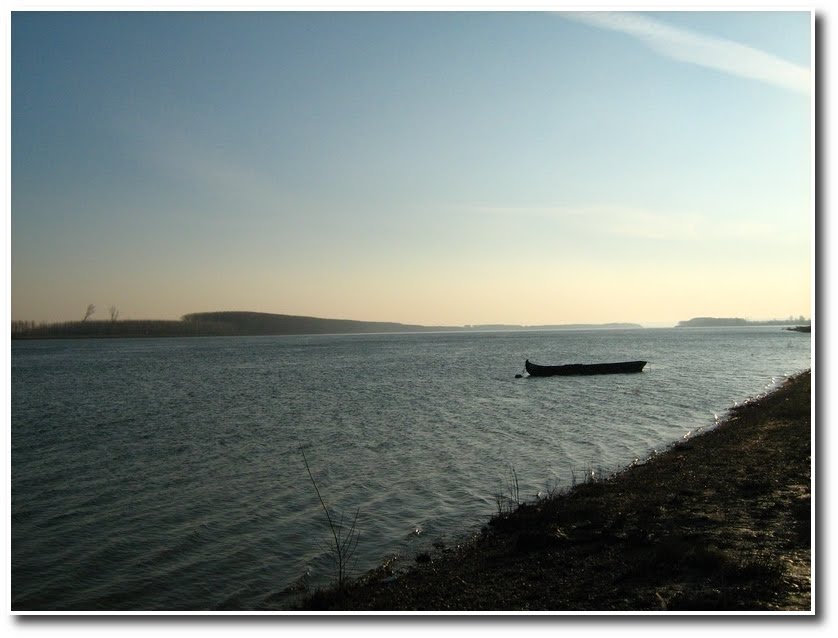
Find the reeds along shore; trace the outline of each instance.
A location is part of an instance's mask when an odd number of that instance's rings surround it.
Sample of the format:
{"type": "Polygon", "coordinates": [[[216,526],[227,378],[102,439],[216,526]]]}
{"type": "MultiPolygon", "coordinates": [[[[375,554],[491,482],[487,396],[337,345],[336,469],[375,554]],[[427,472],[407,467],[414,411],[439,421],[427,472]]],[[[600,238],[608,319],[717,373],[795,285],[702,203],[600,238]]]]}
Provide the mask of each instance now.
{"type": "Polygon", "coordinates": [[[440,551],[399,575],[382,566],[341,591],[316,591],[303,600],[300,609],[427,611],[533,610],[579,612],[610,611],[710,611],[811,612],[811,372],[789,379],[776,391],[732,410],[718,427],[674,445],[671,449],[608,479],[578,485],[570,491],[497,516],[469,543],[440,551]]]}

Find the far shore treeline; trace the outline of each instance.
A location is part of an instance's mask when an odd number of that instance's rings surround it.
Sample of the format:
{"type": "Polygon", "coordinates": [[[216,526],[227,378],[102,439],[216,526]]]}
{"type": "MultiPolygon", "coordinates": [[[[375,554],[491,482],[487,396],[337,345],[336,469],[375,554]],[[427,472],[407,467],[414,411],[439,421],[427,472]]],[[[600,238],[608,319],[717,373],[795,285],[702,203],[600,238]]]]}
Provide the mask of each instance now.
{"type": "Polygon", "coordinates": [[[785,320],[752,321],[741,318],[730,318],[698,317],[685,321],[681,321],[675,326],[679,328],[688,327],[719,327],[742,326],[770,326],[811,325],[811,320],[800,316],[796,318],[790,317],[785,320]]]}
{"type": "Polygon", "coordinates": [[[11,339],[81,338],[221,336],[299,335],[334,334],[355,334],[444,331],[597,328],[643,328],[638,324],[625,323],[528,326],[503,324],[460,326],[428,326],[390,322],[372,322],[241,311],[222,311],[187,314],[178,320],[86,320],[49,323],[38,323],[31,321],[13,321],[11,325],[11,339]]]}
{"type": "Polygon", "coordinates": [[[12,338],[83,338],[106,337],[164,337],[319,334],[386,332],[429,330],[425,327],[394,323],[327,319],[266,313],[229,311],[186,314],[179,320],[89,320],[54,323],[12,322],[12,338]]]}
{"type": "MultiPolygon", "coordinates": [[[[584,329],[641,329],[642,325],[631,323],[532,325],[490,324],[459,326],[428,326],[390,322],[373,322],[242,311],[221,311],[186,314],[179,320],[88,320],[45,323],[17,320],[11,322],[11,339],[158,337],[294,335],[349,334],[446,331],[584,329]]],[[[786,320],[750,321],[739,318],[723,318],[701,317],[679,322],[676,327],[687,327],[793,325],[810,325],[811,321],[801,317],[786,320]]]]}

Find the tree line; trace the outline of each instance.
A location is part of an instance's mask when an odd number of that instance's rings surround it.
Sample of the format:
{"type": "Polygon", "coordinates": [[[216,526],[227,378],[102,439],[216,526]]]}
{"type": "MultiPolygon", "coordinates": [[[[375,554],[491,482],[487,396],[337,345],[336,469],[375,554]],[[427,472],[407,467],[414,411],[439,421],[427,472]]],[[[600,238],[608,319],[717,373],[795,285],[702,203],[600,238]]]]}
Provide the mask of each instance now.
{"type": "Polygon", "coordinates": [[[91,304],[87,308],[81,320],[50,323],[38,323],[31,321],[12,321],[11,339],[75,338],[217,336],[295,335],[314,334],[342,334],[420,331],[435,330],[440,328],[387,322],[369,322],[237,311],[194,313],[185,315],[179,320],[118,320],[118,310],[113,306],[110,310],[110,320],[94,320],[90,318],[95,312],[95,307],[91,304]]]}
{"type": "Polygon", "coordinates": [[[86,320],[49,323],[37,323],[33,321],[11,321],[11,339],[70,338],[119,337],[162,337],[185,336],[213,336],[234,334],[230,327],[198,324],[175,320],[86,320]]]}
{"type": "Polygon", "coordinates": [[[697,317],[689,320],[679,322],[676,327],[719,327],[742,326],[783,326],[792,324],[807,325],[812,321],[801,315],[796,318],[791,316],[786,320],[779,319],[773,320],[755,321],[742,318],[697,317]]]}

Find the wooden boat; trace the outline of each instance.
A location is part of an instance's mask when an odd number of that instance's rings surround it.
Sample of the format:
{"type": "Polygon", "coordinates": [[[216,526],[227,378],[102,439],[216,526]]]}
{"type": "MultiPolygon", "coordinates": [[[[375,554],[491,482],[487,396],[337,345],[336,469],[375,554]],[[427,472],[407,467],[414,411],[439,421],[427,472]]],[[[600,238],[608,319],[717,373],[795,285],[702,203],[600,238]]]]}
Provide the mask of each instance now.
{"type": "Polygon", "coordinates": [[[532,363],[527,359],[525,363],[526,371],[532,376],[557,376],[610,374],[633,373],[638,373],[642,371],[647,362],[645,361],[633,361],[613,363],[583,364],[573,364],[553,366],[544,366],[532,363]]]}

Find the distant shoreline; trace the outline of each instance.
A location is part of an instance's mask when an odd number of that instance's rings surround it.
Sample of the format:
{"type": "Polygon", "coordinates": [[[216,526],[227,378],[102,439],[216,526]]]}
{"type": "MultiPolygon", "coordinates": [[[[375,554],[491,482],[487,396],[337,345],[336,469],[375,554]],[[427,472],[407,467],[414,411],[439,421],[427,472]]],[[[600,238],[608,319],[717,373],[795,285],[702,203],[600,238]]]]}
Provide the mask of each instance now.
{"type": "MultiPolygon", "coordinates": [[[[390,322],[363,321],[239,311],[224,311],[187,314],[179,320],[93,320],[41,323],[30,321],[11,321],[11,340],[57,339],[150,338],[240,336],[298,336],[451,332],[467,333],[509,331],[584,330],[646,330],[642,324],[624,322],[523,325],[513,324],[472,324],[460,326],[431,326],[390,322]]],[[[775,326],[802,332],[810,331],[811,321],[803,318],[788,320],[751,321],[739,318],[698,317],[665,327],[685,328],[775,326]]]]}
{"type": "Polygon", "coordinates": [[[388,322],[373,322],[251,312],[226,311],[188,314],[179,320],[153,320],[77,321],[42,324],[25,321],[13,321],[11,335],[12,340],[51,339],[123,338],[165,338],[172,337],[326,335],[493,331],[587,329],[643,329],[642,325],[630,323],[536,325],[490,324],[458,326],[429,326],[388,322]]]}
{"type": "Polygon", "coordinates": [[[811,321],[802,317],[779,320],[752,321],[741,318],[696,317],[685,321],[681,321],[674,327],[679,328],[704,327],[736,327],[759,326],[801,326],[810,325],[811,321]]]}

